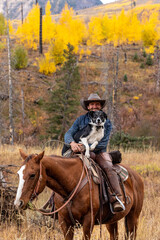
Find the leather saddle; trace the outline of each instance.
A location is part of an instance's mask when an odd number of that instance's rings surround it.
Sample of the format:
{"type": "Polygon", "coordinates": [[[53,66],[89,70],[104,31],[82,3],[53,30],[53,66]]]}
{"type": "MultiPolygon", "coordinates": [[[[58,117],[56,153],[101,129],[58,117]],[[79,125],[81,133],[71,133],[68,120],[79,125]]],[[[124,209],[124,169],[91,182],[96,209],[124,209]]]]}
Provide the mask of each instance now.
{"type": "MultiPolygon", "coordinates": [[[[87,158],[83,155],[82,157],[82,154],[77,154],[91,172],[91,176],[92,176],[94,182],[99,185],[100,193],[100,199],[103,205],[104,204],[107,202],[109,202],[109,196],[108,198],[109,191],[108,193],[109,187],[109,182],[105,172],[103,170],[92,158],[87,158]]],[[[127,200],[127,197],[125,192],[124,181],[126,181],[128,177],[128,173],[127,169],[117,163],[121,163],[121,159],[118,160],[117,153],[117,151],[114,151],[112,155],[112,156],[115,155],[116,157],[116,159],[112,157],[113,168],[116,173],[117,173],[120,185],[126,200],[127,200]]],[[[119,156],[119,153],[118,154],[119,156]]]]}

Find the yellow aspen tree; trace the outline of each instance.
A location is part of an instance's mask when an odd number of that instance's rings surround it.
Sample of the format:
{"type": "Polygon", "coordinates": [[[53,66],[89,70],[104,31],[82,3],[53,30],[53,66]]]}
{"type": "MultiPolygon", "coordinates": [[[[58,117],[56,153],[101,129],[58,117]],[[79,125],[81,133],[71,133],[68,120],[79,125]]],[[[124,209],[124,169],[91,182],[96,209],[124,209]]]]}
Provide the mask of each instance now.
{"type": "Polygon", "coordinates": [[[106,13],[103,17],[102,22],[102,30],[103,40],[108,42],[109,44],[109,41],[111,29],[110,25],[111,19],[110,20],[108,16],[106,13]]]}
{"type": "Polygon", "coordinates": [[[109,37],[109,41],[113,43],[115,47],[116,46],[118,45],[118,33],[117,35],[118,28],[118,24],[117,19],[115,14],[114,14],[111,19],[111,26],[110,24],[111,28],[111,31],[109,37]]]}
{"type": "Polygon", "coordinates": [[[128,37],[128,42],[129,44],[134,42],[138,42],[141,41],[141,36],[142,26],[140,22],[137,17],[137,14],[135,13],[129,13],[129,19],[128,34],[127,39],[128,37]]]}
{"type": "Polygon", "coordinates": [[[44,57],[43,55],[39,60],[38,58],[39,72],[40,72],[46,75],[48,75],[55,72],[56,70],[55,64],[52,59],[52,58],[49,53],[46,53],[44,57]]]}
{"type": "Polygon", "coordinates": [[[87,42],[87,45],[101,45],[102,43],[102,39],[103,41],[104,37],[102,26],[102,17],[100,16],[98,17],[92,17],[88,25],[88,34],[89,38],[87,42]]]}
{"type": "Polygon", "coordinates": [[[56,22],[52,21],[51,13],[50,8],[51,10],[51,6],[50,1],[48,1],[45,8],[45,16],[43,18],[43,26],[42,37],[43,41],[47,43],[51,43],[52,39],[54,39],[55,35],[55,23],[56,22]]]}
{"type": "Polygon", "coordinates": [[[61,14],[60,23],[61,25],[65,24],[69,24],[73,19],[73,15],[74,13],[73,8],[69,8],[67,3],[66,3],[64,8],[63,9],[61,14]]]}
{"type": "Polygon", "coordinates": [[[86,33],[86,29],[85,25],[82,20],[78,19],[73,19],[73,9],[71,8],[69,9],[67,4],[66,3],[65,7],[62,12],[59,23],[56,28],[56,34],[55,38],[56,40],[59,39],[64,45],[64,49],[68,48],[67,47],[67,44],[70,43],[74,48],[74,52],[77,52],[79,44],[82,43],[84,36],[85,38],[86,33]]]}
{"type": "Polygon", "coordinates": [[[129,22],[128,18],[125,14],[124,9],[123,9],[117,19],[117,32],[116,32],[118,40],[118,44],[122,44],[127,43],[127,37],[129,29],[129,22]]]}
{"type": "Polygon", "coordinates": [[[24,22],[21,26],[19,26],[16,33],[19,38],[21,44],[25,45],[28,48],[32,48],[36,50],[38,46],[39,36],[39,32],[40,14],[40,9],[38,4],[36,5],[33,6],[33,7],[26,18],[24,22]]]}
{"type": "Polygon", "coordinates": [[[10,20],[8,21],[9,27],[9,33],[12,34],[14,33],[14,29],[10,20]]]}
{"type": "Polygon", "coordinates": [[[62,64],[64,61],[64,57],[63,52],[64,54],[64,49],[66,48],[65,44],[63,40],[59,38],[57,38],[54,40],[55,41],[51,43],[49,51],[51,57],[52,57],[55,64],[55,65],[62,64]]]}
{"type": "Polygon", "coordinates": [[[152,53],[154,52],[154,47],[156,44],[158,40],[158,33],[156,28],[159,21],[158,18],[158,14],[154,12],[151,16],[150,15],[148,22],[146,19],[144,26],[143,24],[142,35],[142,40],[145,47],[149,48],[149,52],[152,53]]]}

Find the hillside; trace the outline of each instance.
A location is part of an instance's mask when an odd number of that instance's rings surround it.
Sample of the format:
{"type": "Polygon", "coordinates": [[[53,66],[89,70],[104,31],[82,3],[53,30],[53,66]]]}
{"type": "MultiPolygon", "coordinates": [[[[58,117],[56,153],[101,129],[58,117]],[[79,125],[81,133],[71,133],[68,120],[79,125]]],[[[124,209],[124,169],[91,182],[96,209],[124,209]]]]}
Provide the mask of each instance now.
{"type": "MultiPolygon", "coordinates": [[[[129,132],[133,135],[142,136],[155,136],[158,142],[160,131],[159,123],[160,113],[160,96],[155,94],[155,87],[157,66],[157,62],[155,61],[153,66],[145,65],[144,69],[140,68],[141,64],[146,62],[146,58],[142,56],[141,46],[129,46],[124,49],[119,48],[115,49],[111,46],[105,46],[101,47],[95,47],[92,51],[91,56],[87,59],[84,58],[79,65],[81,77],[81,96],[84,97],[89,93],[95,91],[99,93],[102,97],[105,85],[107,85],[107,97],[108,105],[105,110],[108,112],[110,118],[110,102],[109,100],[112,94],[112,84],[115,77],[116,51],[119,50],[119,68],[118,77],[119,85],[118,96],[119,102],[118,106],[119,118],[119,128],[125,132],[129,132]],[[139,59],[137,62],[132,61],[136,53],[139,59]],[[123,80],[125,75],[127,75],[127,80],[123,80]],[[125,61],[125,56],[127,56],[127,61],[125,61]]],[[[36,58],[35,52],[30,52],[29,57],[30,60],[29,65],[26,70],[14,71],[13,73],[14,87],[14,118],[16,138],[17,141],[21,141],[23,128],[27,145],[31,142],[33,144],[38,142],[40,137],[46,134],[47,121],[48,115],[41,106],[41,102],[48,101],[49,95],[55,80],[56,75],[52,76],[48,76],[38,73],[37,68],[32,65],[32,61],[36,58]],[[23,87],[25,103],[25,118],[24,129],[22,123],[22,102],[21,89],[23,87]]],[[[8,110],[8,97],[2,97],[3,96],[8,96],[7,80],[1,86],[1,115],[4,118],[1,118],[1,130],[2,142],[8,142],[8,118],[7,114],[8,110]]],[[[1,67],[2,65],[2,59],[6,59],[6,53],[3,51],[1,59],[1,67]]],[[[4,80],[6,73],[5,68],[2,73],[4,80]]],[[[79,110],[79,114],[83,113],[80,106],[79,110]]]]}
{"type": "MultiPolygon", "coordinates": [[[[117,129],[131,134],[135,136],[154,136],[154,144],[160,143],[160,127],[159,123],[160,113],[160,96],[156,91],[156,83],[158,76],[159,67],[158,54],[158,50],[152,55],[153,61],[153,65],[146,65],[147,57],[144,53],[142,45],[133,43],[132,45],[126,45],[114,47],[110,44],[99,46],[90,47],[91,55],[87,56],[84,54],[83,58],[78,62],[81,79],[81,86],[80,95],[83,97],[94,91],[105,97],[107,101],[107,105],[105,109],[110,119],[113,120],[113,114],[111,110],[112,106],[112,100],[114,79],[118,76],[117,127],[117,129]]],[[[40,56],[38,51],[30,50],[28,52],[29,62],[27,68],[18,71],[12,70],[13,86],[13,108],[15,132],[15,141],[31,145],[40,144],[47,134],[46,131],[48,124],[48,114],[44,108],[44,104],[49,101],[50,93],[54,87],[57,73],[47,76],[38,72],[38,68],[35,64],[36,59],[40,56]],[[24,108],[24,115],[23,116],[23,108],[24,108]],[[23,105],[24,98],[24,106],[23,105]]],[[[1,56],[0,61],[0,68],[1,74],[0,79],[1,83],[0,90],[0,98],[1,102],[0,111],[0,130],[1,142],[7,143],[9,142],[8,91],[8,76],[5,74],[8,72],[7,61],[7,51],[5,49],[0,52],[1,56]]],[[[13,49],[15,44],[15,39],[11,39],[11,49],[13,49]]],[[[76,115],[84,113],[80,106],[76,115]]],[[[48,50],[48,45],[44,45],[44,52],[48,50]]],[[[84,49],[88,47],[84,45],[84,49]]]]}
{"type": "MultiPolygon", "coordinates": [[[[41,8],[42,6],[43,11],[43,15],[45,11],[46,2],[47,4],[48,0],[39,0],[35,1],[29,0],[25,1],[17,0],[11,0],[8,2],[8,6],[10,19],[18,19],[20,20],[22,16],[22,10],[24,19],[28,14],[31,9],[36,2],[38,3],[41,8]]],[[[80,9],[84,9],[99,5],[102,5],[102,2],[99,0],[83,0],[79,1],[73,0],[50,0],[51,6],[51,10],[52,14],[60,14],[66,3],[67,3],[69,7],[72,7],[75,11],[80,9]]],[[[2,12],[5,16],[6,14],[6,2],[5,0],[1,0],[0,5],[0,12],[2,12]]]]}
{"type": "Polygon", "coordinates": [[[134,1],[126,0],[121,0],[102,5],[92,7],[88,9],[83,9],[76,11],[76,15],[77,15],[83,18],[87,21],[91,18],[89,17],[103,15],[107,13],[107,14],[109,17],[113,15],[114,14],[118,14],[123,9],[125,9],[125,11],[131,10],[136,8],[136,11],[140,12],[140,15],[142,10],[139,10],[139,8],[143,6],[144,8],[146,5],[150,5],[151,6],[155,4],[159,4],[159,0],[150,0],[152,1],[144,0],[138,0],[134,1]]]}

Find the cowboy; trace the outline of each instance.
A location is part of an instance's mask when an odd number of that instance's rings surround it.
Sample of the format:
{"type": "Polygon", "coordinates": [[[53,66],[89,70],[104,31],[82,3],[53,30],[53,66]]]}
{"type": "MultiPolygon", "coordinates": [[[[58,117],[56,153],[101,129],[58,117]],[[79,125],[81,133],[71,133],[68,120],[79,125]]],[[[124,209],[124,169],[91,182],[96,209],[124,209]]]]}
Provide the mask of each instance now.
{"type": "MultiPolygon", "coordinates": [[[[121,202],[123,202],[122,196],[117,174],[114,170],[113,167],[112,161],[110,156],[106,151],[107,146],[112,128],[112,125],[109,119],[107,119],[104,126],[105,130],[104,133],[104,137],[100,140],[98,144],[93,151],[93,152],[90,153],[92,158],[96,161],[105,172],[106,173],[111,186],[112,192],[112,194],[110,194],[110,201],[112,204],[113,210],[114,212],[118,212],[124,210],[123,206],[122,206],[121,202]]],[[[102,110],[106,104],[106,100],[101,99],[98,94],[92,93],[88,98],[87,100],[83,99],[80,102],[84,110],[88,111],[85,115],[82,115],[76,119],[76,120],[71,127],[66,133],[64,137],[65,141],[66,144],[70,144],[71,149],[74,153],[82,151],[81,150],[81,144],[74,141],[74,135],[88,124],[90,120],[89,117],[89,111],[97,111],[102,110]]],[[[62,153],[63,155],[64,153],[67,149],[63,148],[62,153]]]]}

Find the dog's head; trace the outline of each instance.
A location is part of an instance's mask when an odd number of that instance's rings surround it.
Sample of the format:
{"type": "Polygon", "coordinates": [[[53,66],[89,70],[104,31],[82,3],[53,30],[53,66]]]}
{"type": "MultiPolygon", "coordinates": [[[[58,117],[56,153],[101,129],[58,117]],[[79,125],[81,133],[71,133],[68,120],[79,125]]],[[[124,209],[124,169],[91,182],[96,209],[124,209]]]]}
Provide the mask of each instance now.
{"type": "Polygon", "coordinates": [[[91,120],[91,124],[100,126],[104,125],[105,122],[107,118],[106,112],[105,114],[103,111],[90,111],[89,114],[89,116],[91,120]]]}

